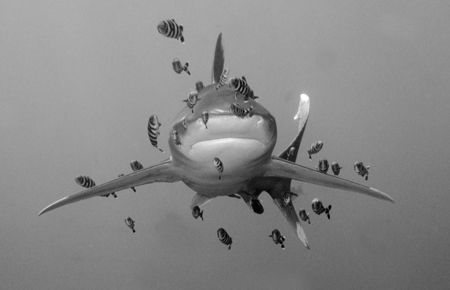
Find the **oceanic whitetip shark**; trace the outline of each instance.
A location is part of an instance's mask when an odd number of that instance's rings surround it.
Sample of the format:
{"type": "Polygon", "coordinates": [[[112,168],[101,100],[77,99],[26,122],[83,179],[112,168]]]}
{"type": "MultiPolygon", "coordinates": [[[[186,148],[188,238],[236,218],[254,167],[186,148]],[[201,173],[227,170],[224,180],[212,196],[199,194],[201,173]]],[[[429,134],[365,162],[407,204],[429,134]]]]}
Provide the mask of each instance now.
{"type": "Polygon", "coordinates": [[[198,92],[198,100],[193,112],[188,108],[183,109],[176,119],[172,129],[177,131],[177,138],[168,138],[171,155],[168,159],[158,164],[145,168],[96,186],[62,198],[44,208],[39,215],[64,205],[108,193],[157,182],[174,182],[181,181],[196,192],[190,207],[201,206],[217,196],[226,196],[241,197],[250,207],[254,201],[260,205],[258,198],[263,191],[267,191],[304,245],[309,248],[307,239],[292,201],[286,202],[285,196],[291,192],[291,181],[294,180],[344,190],[361,193],[377,198],[394,202],[390,196],[374,188],[365,186],[345,179],[321,173],[313,169],[295,164],[299,147],[308,121],[310,103],[308,95],[300,95],[299,109],[294,118],[299,121],[299,132],[289,146],[278,157],[271,155],[277,140],[277,128],[275,118],[259,103],[251,98],[244,103],[244,96],[238,93],[235,97],[235,91],[228,85],[216,88],[224,68],[224,52],[220,33],[216,45],[212,70],[212,83],[198,92]],[[244,117],[237,116],[230,111],[230,106],[236,102],[248,108],[253,107],[252,113],[244,117]],[[220,180],[213,160],[217,157],[223,162],[223,169],[220,180]],[[203,112],[209,112],[209,118],[206,127],[202,117],[203,112]]]}

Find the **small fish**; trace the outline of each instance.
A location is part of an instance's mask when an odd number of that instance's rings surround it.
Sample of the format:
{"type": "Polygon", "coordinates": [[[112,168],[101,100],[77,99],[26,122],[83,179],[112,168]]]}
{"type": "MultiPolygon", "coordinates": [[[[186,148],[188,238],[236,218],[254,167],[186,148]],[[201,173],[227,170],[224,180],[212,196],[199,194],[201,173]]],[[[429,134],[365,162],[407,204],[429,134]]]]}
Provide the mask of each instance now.
{"type": "Polygon", "coordinates": [[[209,113],[205,111],[203,112],[202,113],[202,120],[206,128],[207,129],[208,129],[207,124],[207,123],[209,119],[209,113]]]}
{"type": "Polygon", "coordinates": [[[296,196],[299,196],[295,193],[291,192],[284,192],[282,196],[283,201],[285,206],[289,205],[292,201],[292,196],[298,197],[296,196]]]}
{"type": "Polygon", "coordinates": [[[157,142],[158,137],[160,134],[160,127],[162,124],[160,123],[158,118],[157,115],[151,115],[148,122],[148,126],[147,129],[149,138],[152,145],[153,146],[159,150],[159,151],[164,152],[161,148],[158,147],[158,140],[157,142]]]}
{"type": "Polygon", "coordinates": [[[219,181],[221,178],[221,174],[222,174],[224,169],[223,162],[217,157],[215,157],[213,161],[213,163],[216,169],[219,173],[219,181]]]}
{"type": "Polygon", "coordinates": [[[331,163],[331,168],[334,175],[339,175],[340,171],[343,168],[338,164],[340,163],[334,162],[331,163]]]}
{"type": "Polygon", "coordinates": [[[130,162],[130,166],[133,171],[143,170],[142,169],[144,168],[142,164],[138,161],[136,160],[134,160],[130,162]]]}
{"type": "Polygon", "coordinates": [[[177,133],[176,129],[174,129],[171,134],[172,136],[172,138],[176,145],[180,145],[178,146],[182,145],[178,132],[177,133]]]}
{"type": "Polygon", "coordinates": [[[245,108],[240,105],[237,103],[232,103],[230,106],[230,111],[235,115],[240,118],[244,118],[247,116],[251,117],[252,115],[253,117],[253,106],[248,107],[250,108],[245,108]]]}
{"type": "Polygon", "coordinates": [[[227,83],[229,70],[227,69],[225,69],[223,70],[218,83],[217,84],[215,88],[216,88],[217,91],[220,87],[221,87],[225,85],[227,83]]]}
{"type": "Polygon", "coordinates": [[[307,221],[309,225],[311,223],[310,220],[309,214],[305,211],[307,210],[301,209],[299,212],[299,216],[301,220],[305,222],[307,221]]]}
{"type": "Polygon", "coordinates": [[[219,228],[217,231],[217,234],[219,241],[226,245],[227,245],[229,250],[231,249],[232,241],[232,239],[227,232],[223,228],[219,228]]]}
{"type": "Polygon", "coordinates": [[[312,144],[311,145],[310,149],[308,149],[309,160],[310,158],[311,160],[311,155],[313,154],[317,154],[322,148],[323,147],[323,143],[322,141],[318,141],[312,144]]]}
{"type": "Polygon", "coordinates": [[[319,161],[317,169],[322,173],[325,173],[326,174],[329,168],[329,164],[327,159],[323,159],[319,160],[319,161]]]}
{"type": "Polygon", "coordinates": [[[137,232],[135,230],[135,222],[131,217],[127,217],[125,220],[125,224],[133,231],[133,233],[137,232]]]}
{"type": "Polygon", "coordinates": [[[289,160],[294,157],[295,151],[295,147],[290,147],[288,152],[287,155],[287,160],[289,160]]]}
{"type": "Polygon", "coordinates": [[[190,92],[187,99],[186,99],[182,101],[187,103],[186,104],[192,111],[193,114],[194,112],[193,107],[194,109],[194,107],[200,99],[198,96],[198,92],[196,91],[192,91],[194,92],[190,92]]]}
{"type": "Polygon", "coordinates": [[[203,221],[203,212],[200,208],[199,206],[194,206],[192,209],[192,214],[195,219],[197,219],[199,216],[203,221]]]}
{"type": "Polygon", "coordinates": [[[189,75],[191,75],[190,71],[189,70],[189,64],[187,61],[184,66],[182,65],[180,60],[177,58],[175,58],[172,63],[173,70],[178,74],[179,74],[184,71],[189,75]]]}
{"type": "Polygon", "coordinates": [[[198,81],[197,83],[196,81],[195,88],[196,86],[196,91],[199,92],[204,88],[204,85],[202,81],[198,81]]]}
{"type": "Polygon", "coordinates": [[[169,38],[179,39],[183,44],[184,42],[183,31],[183,27],[182,25],[178,25],[174,19],[169,19],[171,20],[165,20],[160,22],[157,27],[158,32],[163,35],[169,38]]]}
{"type": "Polygon", "coordinates": [[[358,161],[354,163],[354,169],[357,174],[365,178],[366,182],[368,179],[368,178],[370,166],[365,166],[362,161],[358,161]]]}
{"type": "Polygon", "coordinates": [[[246,101],[247,102],[250,98],[254,100],[255,99],[259,97],[255,96],[253,92],[249,86],[245,77],[243,75],[242,78],[232,78],[230,81],[231,86],[235,91],[235,99],[237,99],[237,94],[239,93],[244,96],[244,101],[246,101]]]}
{"type": "Polygon", "coordinates": [[[312,202],[312,210],[318,215],[319,215],[325,212],[325,215],[326,213],[328,219],[330,219],[330,211],[332,207],[331,205],[325,208],[323,204],[319,199],[315,198],[312,202]]]}
{"type": "Polygon", "coordinates": [[[269,237],[271,237],[274,243],[276,244],[280,244],[281,247],[284,251],[285,247],[284,244],[285,238],[286,237],[282,235],[278,229],[274,229],[269,237]]]}
{"type": "Polygon", "coordinates": [[[93,179],[88,176],[79,176],[75,178],[75,182],[79,185],[85,188],[95,187],[94,186],[96,185],[93,179]]]}
{"type": "Polygon", "coordinates": [[[184,129],[187,129],[188,127],[186,118],[183,118],[182,123],[181,123],[184,129]]]}

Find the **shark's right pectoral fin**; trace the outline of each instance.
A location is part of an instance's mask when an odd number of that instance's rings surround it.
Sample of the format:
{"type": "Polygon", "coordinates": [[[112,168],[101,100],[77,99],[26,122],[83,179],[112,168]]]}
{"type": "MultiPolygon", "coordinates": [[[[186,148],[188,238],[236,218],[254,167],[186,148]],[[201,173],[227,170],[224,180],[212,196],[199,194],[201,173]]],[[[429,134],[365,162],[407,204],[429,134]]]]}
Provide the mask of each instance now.
{"type": "Polygon", "coordinates": [[[86,189],[78,193],[72,194],[60,199],[49,205],[39,212],[39,215],[67,204],[73,203],[78,201],[96,196],[100,196],[108,193],[115,192],[125,189],[155,182],[173,182],[181,180],[178,170],[172,165],[171,158],[159,164],[145,168],[117,178],[108,182],[86,189]]]}

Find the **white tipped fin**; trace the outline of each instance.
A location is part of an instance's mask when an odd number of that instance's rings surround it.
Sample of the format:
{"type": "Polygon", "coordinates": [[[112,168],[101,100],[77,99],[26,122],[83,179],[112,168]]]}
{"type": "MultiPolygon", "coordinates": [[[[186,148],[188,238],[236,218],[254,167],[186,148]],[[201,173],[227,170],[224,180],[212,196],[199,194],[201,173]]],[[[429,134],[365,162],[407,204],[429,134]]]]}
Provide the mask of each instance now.
{"type": "Polygon", "coordinates": [[[78,193],[72,194],[62,198],[49,205],[39,212],[39,215],[67,204],[73,203],[78,201],[96,196],[100,196],[112,192],[116,192],[125,189],[155,182],[174,182],[180,180],[180,179],[170,159],[169,159],[159,164],[133,172],[127,175],[119,177],[108,182],[87,189],[78,193]]]}
{"type": "Polygon", "coordinates": [[[380,199],[395,202],[389,195],[374,188],[362,185],[349,180],[326,174],[317,171],[273,156],[271,162],[267,167],[265,176],[272,176],[292,179],[308,183],[344,190],[356,192],[368,195],[380,199]]]}
{"type": "Polygon", "coordinates": [[[305,233],[302,227],[293,204],[291,203],[290,203],[286,205],[282,199],[280,198],[273,198],[274,203],[275,203],[282,213],[283,215],[286,219],[291,227],[296,233],[298,238],[308,250],[310,247],[305,233]]]}
{"type": "Polygon", "coordinates": [[[300,94],[299,99],[299,103],[298,110],[293,119],[295,120],[299,120],[299,131],[303,129],[304,125],[305,125],[309,115],[310,105],[310,100],[308,95],[304,94],[300,94]]]}

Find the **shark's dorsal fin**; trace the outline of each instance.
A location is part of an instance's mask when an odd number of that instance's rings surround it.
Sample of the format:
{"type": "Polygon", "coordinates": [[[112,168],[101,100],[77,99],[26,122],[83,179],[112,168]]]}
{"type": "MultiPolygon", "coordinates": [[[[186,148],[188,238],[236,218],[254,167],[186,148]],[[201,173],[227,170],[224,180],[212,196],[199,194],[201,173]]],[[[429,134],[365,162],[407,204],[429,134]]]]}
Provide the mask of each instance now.
{"type": "Polygon", "coordinates": [[[222,33],[220,33],[217,39],[214,56],[212,69],[211,80],[212,83],[218,83],[219,81],[224,68],[224,51],[222,43],[222,33]]]}

